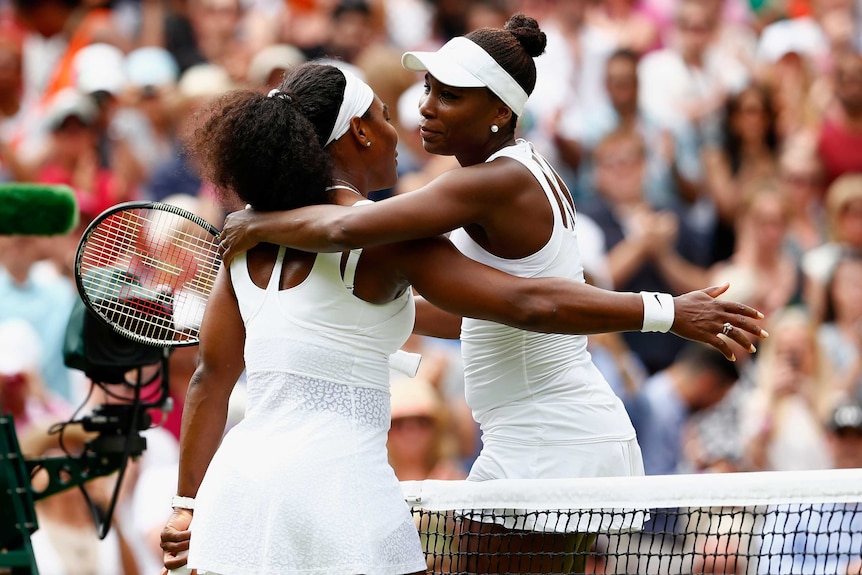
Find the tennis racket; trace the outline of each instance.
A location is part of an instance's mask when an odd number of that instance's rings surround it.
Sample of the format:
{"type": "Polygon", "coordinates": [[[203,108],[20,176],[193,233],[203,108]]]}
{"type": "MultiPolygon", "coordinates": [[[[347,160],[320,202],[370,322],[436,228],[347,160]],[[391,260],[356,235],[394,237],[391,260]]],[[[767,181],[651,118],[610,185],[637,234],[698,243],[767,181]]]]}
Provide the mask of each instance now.
{"type": "Polygon", "coordinates": [[[161,347],[180,347],[199,343],[200,324],[221,263],[218,246],[220,232],[205,220],[186,210],[170,204],[140,201],[119,204],[101,213],[85,230],[77,248],[75,262],[75,279],[85,306],[120,334],[139,343],[161,347]]]}

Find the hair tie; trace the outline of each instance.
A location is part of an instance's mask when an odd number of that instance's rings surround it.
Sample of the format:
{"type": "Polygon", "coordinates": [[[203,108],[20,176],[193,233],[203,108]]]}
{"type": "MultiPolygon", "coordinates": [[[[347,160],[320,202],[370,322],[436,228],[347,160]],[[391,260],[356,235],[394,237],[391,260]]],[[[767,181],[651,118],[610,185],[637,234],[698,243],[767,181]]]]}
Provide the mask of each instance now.
{"type": "Polygon", "coordinates": [[[278,98],[289,102],[293,101],[292,97],[288,94],[284,92],[277,88],[274,88],[268,93],[267,98],[278,98]]]}

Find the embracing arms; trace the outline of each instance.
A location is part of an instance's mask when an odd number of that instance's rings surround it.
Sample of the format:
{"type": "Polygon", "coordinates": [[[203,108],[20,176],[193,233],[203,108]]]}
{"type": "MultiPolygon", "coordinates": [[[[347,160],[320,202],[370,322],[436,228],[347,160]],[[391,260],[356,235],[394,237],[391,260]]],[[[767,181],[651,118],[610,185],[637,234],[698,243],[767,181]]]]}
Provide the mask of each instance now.
{"type": "Polygon", "coordinates": [[[484,222],[493,207],[509,202],[510,196],[518,194],[519,188],[512,185],[513,177],[532,177],[529,172],[521,173],[512,166],[494,166],[484,165],[448,171],[424,187],[376,203],[360,206],[314,205],[283,212],[260,212],[253,210],[241,210],[228,215],[221,236],[222,259],[228,264],[236,254],[249,250],[261,241],[313,252],[335,252],[362,247],[370,247],[395,242],[436,236],[467,225],[484,222]]]}
{"type": "MultiPolygon", "coordinates": [[[[386,247],[404,276],[427,301],[451,314],[488,320],[531,331],[554,333],[584,334],[641,330],[644,325],[644,300],[641,294],[610,291],[576,281],[559,278],[518,278],[464,257],[445,237],[411,241],[386,247]]],[[[729,359],[736,359],[733,350],[728,343],[731,339],[748,351],[753,351],[750,336],[761,338],[767,335],[756,322],[763,317],[756,309],[739,303],[717,299],[727,288],[728,284],[690,292],[673,298],[673,320],[670,331],[679,336],[714,346],[729,359]],[[726,322],[733,326],[727,338],[719,337],[726,322]]],[[[434,317],[424,310],[425,317],[434,317]]],[[[457,334],[443,334],[453,338],[457,334]]]]}

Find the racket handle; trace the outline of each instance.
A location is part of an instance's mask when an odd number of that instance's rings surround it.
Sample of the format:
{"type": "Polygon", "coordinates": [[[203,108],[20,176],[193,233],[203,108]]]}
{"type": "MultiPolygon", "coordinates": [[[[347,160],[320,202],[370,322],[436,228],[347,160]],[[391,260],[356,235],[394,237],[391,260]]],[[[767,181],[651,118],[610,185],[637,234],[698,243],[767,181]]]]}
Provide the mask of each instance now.
{"type": "Polygon", "coordinates": [[[389,365],[391,369],[398,371],[412,377],[416,377],[421,360],[421,354],[408,352],[403,350],[399,350],[389,356],[389,365]]]}

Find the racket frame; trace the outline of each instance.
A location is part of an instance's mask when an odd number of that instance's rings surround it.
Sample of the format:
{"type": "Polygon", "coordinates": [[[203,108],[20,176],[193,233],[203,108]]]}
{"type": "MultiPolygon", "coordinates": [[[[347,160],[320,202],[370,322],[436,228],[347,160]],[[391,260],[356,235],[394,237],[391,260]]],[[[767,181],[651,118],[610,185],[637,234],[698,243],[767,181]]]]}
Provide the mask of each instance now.
{"type": "MultiPolygon", "coordinates": [[[[170,340],[144,336],[124,327],[111,319],[92,300],[84,284],[84,276],[81,272],[84,265],[82,261],[89,241],[103,223],[111,217],[123,212],[139,210],[151,210],[165,212],[178,216],[195,224],[214,238],[214,242],[217,246],[220,236],[220,231],[204,219],[183,208],[167,203],[155,201],[129,201],[114,205],[101,213],[85,227],[75,252],[74,274],[76,285],[80,296],[87,309],[122,336],[141,344],[157,347],[184,347],[199,344],[199,335],[182,339],[174,339],[170,340]]],[[[219,251],[215,249],[216,260],[220,260],[219,251]]]]}

